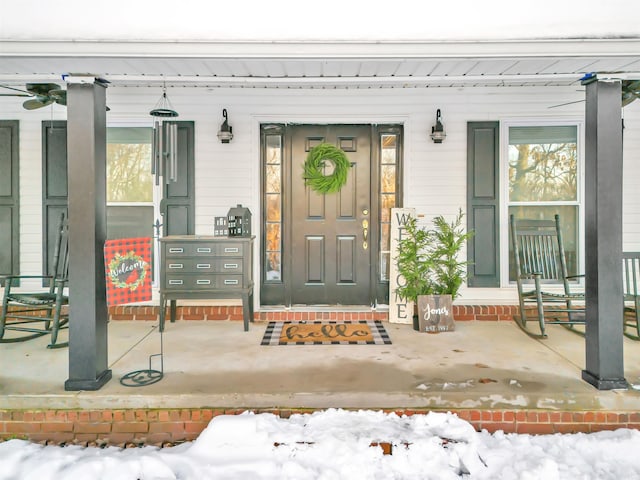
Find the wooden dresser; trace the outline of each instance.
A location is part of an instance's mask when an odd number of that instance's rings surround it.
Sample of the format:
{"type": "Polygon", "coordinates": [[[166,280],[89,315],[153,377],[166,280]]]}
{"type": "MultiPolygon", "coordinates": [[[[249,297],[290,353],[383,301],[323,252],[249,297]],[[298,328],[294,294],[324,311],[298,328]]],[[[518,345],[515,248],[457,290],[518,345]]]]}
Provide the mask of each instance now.
{"type": "Polygon", "coordinates": [[[242,298],[244,330],[249,331],[249,321],[253,321],[253,247],[254,237],[222,237],[190,235],[160,237],[161,253],[160,305],[160,331],[164,330],[167,302],[170,301],[170,320],[175,322],[176,304],[177,299],[242,298]]]}

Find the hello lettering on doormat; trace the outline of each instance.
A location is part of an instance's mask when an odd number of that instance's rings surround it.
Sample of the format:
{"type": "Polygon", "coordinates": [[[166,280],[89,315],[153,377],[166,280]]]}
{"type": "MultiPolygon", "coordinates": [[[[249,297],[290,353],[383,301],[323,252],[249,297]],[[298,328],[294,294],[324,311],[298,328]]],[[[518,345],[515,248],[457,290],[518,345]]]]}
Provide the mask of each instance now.
{"type": "Polygon", "coordinates": [[[260,345],[372,345],[391,344],[391,340],[381,322],[372,320],[352,321],[296,321],[270,322],[260,345]]]}

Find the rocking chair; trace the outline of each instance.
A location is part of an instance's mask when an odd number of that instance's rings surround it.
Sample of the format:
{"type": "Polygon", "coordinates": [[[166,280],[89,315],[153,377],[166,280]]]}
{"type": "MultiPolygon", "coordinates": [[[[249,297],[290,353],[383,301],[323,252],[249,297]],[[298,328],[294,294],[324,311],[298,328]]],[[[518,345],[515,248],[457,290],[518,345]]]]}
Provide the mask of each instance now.
{"type": "Polygon", "coordinates": [[[549,324],[560,324],[573,330],[575,324],[585,324],[584,293],[571,293],[570,288],[570,281],[583,275],[568,276],[559,216],[555,214],[555,220],[516,220],[512,214],[510,218],[511,237],[520,310],[520,316],[517,322],[526,333],[537,338],[546,337],[545,326],[549,324]],[[531,310],[537,310],[537,318],[541,334],[536,334],[527,329],[527,324],[531,310]]]}
{"type": "Polygon", "coordinates": [[[47,348],[55,348],[67,346],[69,342],[57,343],[59,330],[63,328],[68,328],[68,306],[68,296],[63,293],[68,281],[68,224],[64,212],[59,222],[51,272],[51,275],[6,275],[0,276],[0,280],[4,285],[4,291],[2,309],[0,316],[0,343],[21,342],[49,334],[51,335],[51,342],[47,348]],[[48,283],[48,289],[38,292],[23,292],[15,291],[13,287],[20,281],[26,279],[41,279],[48,283]],[[7,331],[23,332],[18,336],[4,337],[7,331]]]}
{"type": "Polygon", "coordinates": [[[640,340],[640,252],[623,252],[623,287],[624,309],[624,335],[634,340],[640,340]]]}

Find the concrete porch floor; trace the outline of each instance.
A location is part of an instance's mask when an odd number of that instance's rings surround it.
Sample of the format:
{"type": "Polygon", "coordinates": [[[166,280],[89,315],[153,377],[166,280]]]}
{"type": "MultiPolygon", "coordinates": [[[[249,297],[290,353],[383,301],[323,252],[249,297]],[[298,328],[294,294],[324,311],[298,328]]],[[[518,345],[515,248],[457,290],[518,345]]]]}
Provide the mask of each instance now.
{"type": "MultiPolygon", "coordinates": [[[[640,412],[640,343],[624,338],[625,377],[631,386],[628,390],[599,391],[581,379],[585,353],[584,338],[559,326],[548,326],[548,339],[539,340],[528,337],[512,322],[461,321],[456,323],[456,331],[431,335],[413,331],[410,325],[385,324],[393,345],[367,346],[260,346],[267,322],[252,323],[249,332],[243,332],[241,321],[180,321],[168,324],[164,336],[164,378],[156,384],[134,388],[120,385],[120,377],[132,371],[148,368],[150,355],[161,352],[157,322],[131,321],[111,321],[109,325],[109,365],[114,378],[98,391],[66,392],[63,385],[68,376],[68,349],[47,350],[48,337],[42,337],[28,342],[0,344],[0,409],[11,410],[64,409],[178,409],[182,408],[267,409],[319,409],[333,407],[378,409],[491,410],[640,412]]],[[[160,368],[155,360],[152,368],[160,368]]]]}

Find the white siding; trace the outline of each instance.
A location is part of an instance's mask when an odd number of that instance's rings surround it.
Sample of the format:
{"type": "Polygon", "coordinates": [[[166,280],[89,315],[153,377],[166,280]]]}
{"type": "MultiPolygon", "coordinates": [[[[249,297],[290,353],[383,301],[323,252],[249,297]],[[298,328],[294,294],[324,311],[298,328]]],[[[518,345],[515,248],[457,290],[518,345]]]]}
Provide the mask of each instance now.
{"type": "MultiPolygon", "coordinates": [[[[195,121],[196,195],[196,234],[212,234],[213,216],[225,215],[230,206],[240,203],[250,208],[253,214],[253,232],[259,232],[260,211],[259,126],[261,122],[324,123],[403,123],[405,128],[405,148],[404,207],[412,207],[429,218],[439,214],[454,216],[459,207],[466,209],[466,123],[472,121],[543,118],[582,120],[584,116],[584,102],[555,108],[549,106],[585,98],[579,87],[525,87],[392,89],[245,89],[169,88],[168,95],[181,120],[195,121]],[[443,144],[434,144],[429,137],[437,108],[441,109],[447,137],[443,144]],[[217,140],[216,133],[222,121],[222,108],[227,109],[234,136],[230,144],[222,144],[217,140]]],[[[0,97],[0,118],[20,120],[21,269],[24,274],[41,271],[41,122],[50,119],[64,119],[65,111],[59,106],[32,111],[22,110],[20,98],[0,97]]],[[[640,174],[640,101],[625,107],[624,156],[624,249],[640,250],[640,197],[637,186],[640,174]]],[[[162,92],[141,88],[112,87],[107,90],[107,102],[111,109],[107,116],[109,125],[152,125],[148,114],[162,92]]],[[[459,303],[515,302],[514,289],[463,289],[459,303]]]]}

